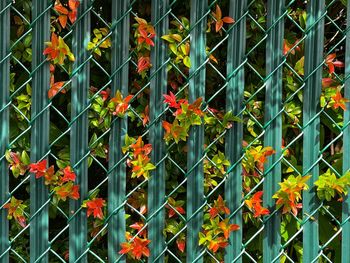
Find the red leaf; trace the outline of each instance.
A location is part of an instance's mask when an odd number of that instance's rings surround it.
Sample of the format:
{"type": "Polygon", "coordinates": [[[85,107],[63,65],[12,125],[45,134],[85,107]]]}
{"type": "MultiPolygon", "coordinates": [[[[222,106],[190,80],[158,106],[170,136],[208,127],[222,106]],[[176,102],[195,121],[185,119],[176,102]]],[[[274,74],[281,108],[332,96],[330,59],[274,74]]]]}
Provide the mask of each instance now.
{"type": "Polygon", "coordinates": [[[80,3],[80,1],[78,0],[69,0],[68,3],[69,7],[71,10],[75,10],[79,7],[80,3]]]}
{"type": "Polygon", "coordinates": [[[165,121],[163,121],[162,124],[163,128],[165,129],[166,133],[170,133],[171,131],[171,126],[172,126],[169,122],[165,121]]]}
{"type": "Polygon", "coordinates": [[[221,213],[224,214],[230,214],[230,211],[228,207],[227,209],[225,202],[221,196],[222,195],[219,195],[218,199],[214,201],[214,205],[213,206],[209,211],[211,218],[213,218],[219,214],[221,213]]]}
{"type": "Polygon", "coordinates": [[[176,242],[178,248],[183,254],[185,251],[186,241],[182,239],[177,239],[176,242]]]}
{"type": "Polygon", "coordinates": [[[332,62],[336,57],[336,53],[331,53],[333,54],[330,54],[327,56],[325,61],[327,64],[332,62]]]}
{"type": "Polygon", "coordinates": [[[224,23],[231,24],[235,22],[233,18],[227,16],[227,17],[222,18],[222,20],[224,23]]]}
{"type": "Polygon", "coordinates": [[[51,80],[51,86],[48,92],[48,98],[50,99],[52,98],[61,90],[62,91],[60,92],[64,93],[66,92],[65,89],[61,89],[62,87],[65,83],[64,81],[56,82],[54,82],[54,78],[52,75],[51,80]]]}
{"type": "Polygon", "coordinates": [[[339,61],[334,61],[333,64],[334,66],[340,68],[345,66],[345,64],[343,62],[339,61]]]}
{"type": "Polygon", "coordinates": [[[164,94],[163,97],[166,99],[163,102],[168,104],[170,106],[168,107],[178,108],[181,106],[177,103],[176,99],[177,100],[175,95],[170,91],[169,95],[164,94]]]}
{"type": "Polygon", "coordinates": [[[138,71],[136,72],[140,73],[150,68],[151,67],[150,58],[151,57],[143,57],[143,56],[138,59],[138,71]]]}
{"type": "Polygon", "coordinates": [[[106,204],[104,199],[100,198],[93,198],[93,199],[86,202],[87,210],[87,216],[93,215],[94,219],[95,218],[103,219],[104,217],[102,209],[106,204]]]}
{"type": "Polygon", "coordinates": [[[337,90],[336,95],[332,96],[332,100],[333,99],[335,103],[334,102],[333,108],[336,109],[339,107],[343,109],[345,112],[346,108],[346,102],[349,102],[349,100],[342,97],[342,95],[339,90],[338,92],[337,90]]]}
{"type": "Polygon", "coordinates": [[[263,191],[258,191],[249,199],[245,201],[245,202],[249,208],[253,210],[254,214],[254,217],[258,217],[262,215],[266,215],[270,214],[270,211],[266,208],[265,208],[261,205],[262,201],[261,198],[263,194],[263,191]]]}
{"type": "Polygon", "coordinates": [[[62,4],[57,4],[59,5],[55,5],[54,8],[56,11],[64,15],[67,15],[68,13],[67,7],[66,9],[62,4]]]}
{"type": "Polygon", "coordinates": [[[64,168],[63,172],[64,176],[62,177],[62,181],[65,182],[72,181],[74,182],[76,178],[76,176],[74,172],[74,170],[73,172],[70,166],[68,166],[64,168]]]}
{"type": "Polygon", "coordinates": [[[100,92],[100,94],[102,97],[103,101],[105,101],[109,98],[110,94],[110,90],[104,90],[100,92]]]}
{"type": "Polygon", "coordinates": [[[221,20],[222,16],[222,12],[220,6],[218,5],[216,5],[216,12],[213,14],[217,21],[218,19],[218,21],[221,20]]]}
{"type": "Polygon", "coordinates": [[[70,193],[69,197],[72,199],[77,200],[80,198],[79,189],[79,185],[73,185],[72,190],[70,193]]]}
{"type": "Polygon", "coordinates": [[[220,30],[223,26],[224,22],[222,20],[218,20],[215,25],[215,28],[216,32],[219,32],[220,30]]]}
{"type": "Polygon", "coordinates": [[[67,23],[67,16],[65,15],[60,15],[58,18],[59,21],[62,27],[65,28],[67,23]]]}
{"type": "Polygon", "coordinates": [[[335,70],[333,63],[328,63],[327,65],[328,65],[330,75],[331,74],[333,74],[335,70]]]}
{"type": "Polygon", "coordinates": [[[69,12],[68,17],[70,21],[72,24],[76,21],[77,17],[77,11],[74,10],[74,11],[69,12]]]}
{"type": "Polygon", "coordinates": [[[147,246],[151,241],[146,239],[142,239],[138,237],[134,237],[136,238],[131,242],[133,243],[123,243],[121,244],[122,248],[123,249],[119,251],[119,254],[129,254],[134,258],[138,260],[140,260],[142,256],[149,257],[150,253],[150,252],[147,246]]]}
{"type": "Polygon", "coordinates": [[[330,87],[332,85],[333,81],[333,79],[329,78],[323,78],[322,81],[322,86],[325,87],[330,87]]]}
{"type": "Polygon", "coordinates": [[[30,169],[30,172],[35,174],[37,179],[41,177],[44,176],[45,172],[46,172],[47,160],[45,159],[41,161],[36,163],[32,164],[29,165],[30,169]]]}

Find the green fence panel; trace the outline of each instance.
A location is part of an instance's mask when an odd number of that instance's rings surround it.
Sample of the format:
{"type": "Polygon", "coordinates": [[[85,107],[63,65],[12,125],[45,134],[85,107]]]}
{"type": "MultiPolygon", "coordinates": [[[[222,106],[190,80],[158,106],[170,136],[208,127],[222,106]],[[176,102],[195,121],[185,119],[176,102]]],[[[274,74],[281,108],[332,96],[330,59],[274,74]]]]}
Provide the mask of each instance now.
{"type": "MultiPolygon", "coordinates": [[[[111,217],[108,223],[108,253],[109,262],[115,262],[119,256],[118,253],[121,243],[125,241],[125,213],[124,204],[126,192],[126,170],[125,163],[119,163],[123,156],[121,149],[124,144],[125,136],[127,133],[127,118],[118,118],[113,121],[110,135],[109,168],[110,173],[108,177],[108,211],[111,217]]],[[[112,79],[111,86],[111,91],[113,95],[120,89],[124,97],[128,94],[129,78],[128,72],[129,70],[129,43],[130,21],[130,1],[113,1],[112,8],[112,50],[111,73],[112,79]]],[[[125,262],[125,257],[119,260],[119,262],[125,262]]]]}
{"type": "Polygon", "coordinates": [[[155,45],[151,52],[151,62],[152,64],[150,86],[150,108],[149,114],[150,120],[149,141],[153,148],[151,159],[154,164],[156,164],[156,168],[148,183],[148,217],[149,239],[155,240],[149,244],[151,254],[149,258],[149,262],[164,262],[165,242],[163,231],[165,224],[164,220],[165,212],[164,214],[165,192],[165,180],[166,176],[165,165],[165,145],[161,142],[164,135],[162,124],[162,117],[165,107],[163,94],[167,94],[167,63],[168,49],[167,45],[160,37],[168,33],[169,20],[167,14],[169,10],[169,0],[152,0],[152,23],[157,33],[154,41],[155,45]]]}
{"type": "MultiPolygon", "coordinates": [[[[350,257],[350,219],[349,221],[350,213],[350,199],[347,195],[344,199],[342,210],[342,219],[343,223],[342,230],[342,245],[341,249],[342,257],[342,262],[345,263],[350,257]]],[[[350,1],[347,1],[347,28],[346,35],[345,68],[344,97],[350,97],[350,82],[349,78],[350,74],[350,34],[349,30],[350,12],[350,1]]],[[[350,154],[344,154],[350,152],[350,115],[349,111],[344,111],[344,119],[343,142],[343,173],[347,172],[350,168],[350,154]]],[[[349,107],[349,103],[347,103],[347,107],[349,107]]]]}
{"type": "Polygon", "coordinates": [[[111,0],[80,0],[76,10],[70,6],[75,0],[2,0],[0,4],[0,182],[0,262],[229,262],[306,262],[350,262],[350,198],[344,197],[343,203],[318,199],[314,182],[328,169],[338,177],[350,170],[350,104],[334,107],[335,99],[324,82],[332,82],[332,92],[344,90],[344,98],[350,98],[350,35],[345,16],[350,20],[350,3],[342,0],[219,0],[111,0]],[[56,167],[67,161],[71,164],[77,177],[74,184],[79,186],[80,200],[53,202],[52,186],[44,185],[44,180],[28,173],[29,165],[18,178],[13,171],[14,164],[5,160],[5,152],[9,149],[14,152],[24,150],[30,154],[30,163],[46,160],[56,167]],[[165,142],[163,122],[173,120],[176,106],[168,107],[163,97],[170,92],[176,94],[178,103],[190,103],[202,97],[206,124],[191,126],[187,140],[165,142]],[[276,207],[276,199],[271,197],[281,188],[279,184],[286,176],[299,174],[312,176],[308,183],[309,189],[303,192],[302,210],[296,215],[276,207]],[[137,170],[128,153],[122,151],[126,135],[142,136],[144,142],[152,145],[150,160],[156,167],[147,178],[129,175],[137,170]],[[72,50],[76,60],[55,65],[56,71],[50,73],[50,63],[43,54],[52,31],[58,34],[72,50]],[[4,208],[12,196],[24,201],[27,227],[7,218],[10,211],[4,208]],[[113,116],[114,110],[107,106],[118,90],[125,97],[134,94],[125,117],[113,116]],[[98,198],[105,198],[108,204],[97,211],[102,218],[86,217],[92,210],[81,206],[98,189],[98,198]],[[52,98],[48,98],[48,92],[53,85],[53,78],[65,86],[52,98]],[[243,120],[223,126],[224,115],[229,111],[243,120]],[[230,212],[222,206],[211,211],[214,201],[221,194],[230,212]],[[112,120],[109,128],[96,108],[103,108],[112,120]],[[275,154],[261,157],[258,153],[265,146],[273,147],[275,154]],[[253,205],[247,201],[262,189],[264,198],[253,205]],[[156,35],[145,35],[150,28],[135,17],[142,18],[155,28],[156,35]],[[269,209],[270,215],[256,215],[260,205],[269,209]],[[228,217],[230,224],[239,224],[240,230],[229,232],[236,227],[226,225],[228,217]],[[199,232],[207,238],[199,245],[199,232]],[[330,63],[324,59],[331,54],[335,57],[330,63]],[[330,64],[335,62],[335,71],[327,70],[330,64]],[[179,203],[175,208],[169,203],[172,199],[179,203]],[[189,54],[191,66],[183,60],[189,54]],[[92,133],[98,137],[94,142],[90,141],[92,133]],[[78,20],[68,18],[76,12],[78,20]],[[31,101],[20,104],[21,97],[31,101]],[[163,38],[175,32],[178,36],[163,38]],[[120,254],[130,248],[127,256],[120,254]]]}
{"type": "MultiPolygon", "coordinates": [[[[284,18],[283,14],[284,8],[284,1],[278,0],[269,0],[267,4],[268,13],[267,18],[267,22],[268,32],[266,44],[266,78],[265,111],[265,127],[264,142],[265,146],[270,146],[277,152],[269,158],[265,166],[266,172],[263,183],[264,191],[264,205],[271,211],[276,211],[275,202],[272,198],[279,188],[278,182],[281,182],[281,165],[280,160],[282,153],[282,118],[281,114],[282,110],[282,69],[283,61],[282,46],[284,34],[284,18]]],[[[275,262],[278,258],[281,240],[280,235],[280,222],[281,218],[279,213],[274,213],[265,222],[263,246],[264,254],[264,262],[275,262]]]]}
{"type": "MultiPolygon", "coordinates": [[[[241,116],[243,109],[244,77],[245,71],[244,67],[245,63],[246,33],[247,0],[239,1],[232,0],[230,3],[229,16],[236,19],[236,23],[231,27],[228,37],[227,66],[227,78],[226,80],[228,84],[226,88],[226,110],[231,111],[236,115],[241,116]]],[[[234,167],[228,175],[225,185],[225,197],[228,207],[233,214],[231,218],[231,223],[241,225],[242,223],[242,209],[240,209],[242,201],[242,168],[240,160],[242,155],[243,127],[243,123],[235,123],[232,128],[227,131],[225,141],[225,146],[226,156],[230,162],[234,167]]],[[[238,231],[231,233],[230,238],[232,241],[226,249],[225,261],[230,262],[242,262],[241,248],[243,232],[241,227],[238,231]]]]}
{"type": "MultiPolygon", "coordinates": [[[[203,184],[203,168],[204,142],[204,126],[199,126],[191,127],[188,144],[187,169],[187,226],[187,262],[202,262],[202,257],[198,243],[198,234],[201,228],[203,215],[202,208],[204,199],[203,198],[204,191],[203,184]]],[[[206,57],[206,37],[205,33],[206,27],[206,13],[208,9],[208,4],[207,0],[191,0],[191,9],[190,13],[191,30],[190,34],[191,38],[191,43],[190,54],[191,64],[189,80],[189,103],[201,97],[205,100],[205,83],[206,69],[205,65],[206,57]]]]}
{"type": "Polygon", "coordinates": [[[1,207],[9,200],[9,176],[8,165],[5,156],[5,152],[9,143],[9,103],[10,99],[9,96],[10,74],[10,30],[8,30],[10,23],[10,15],[11,1],[0,1],[0,39],[1,37],[0,46],[0,83],[1,87],[0,98],[0,121],[1,125],[0,134],[0,188],[0,220],[1,224],[0,229],[0,262],[8,262],[9,258],[9,250],[10,246],[9,239],[9,224],[7,218],[7,211],[1,207]]]}
{"type": "Polygon", "coordinates": [[[80,199],[76,201],[70,200],[70,211],[74,213],[71,216],[69,224],[69,262],[87,262],[87,219],[86,210],[81,210],[82,201],[88,197],[88,170],[87,155],[89,151],[88,146],[88,115],[87,111],[89,102],[88,95],[90,84],[90,65],[89,61],[90,53],[86,48],[90,38],[90,18],[91,0],[85,0],[80,3],[77,20],[73,28],[72,51],[75,56],[75,61],[73,65],[71,92],[71,117],[70,152],[71,164],[76,174],[76,184],[80,185],[80,199]]]}
{"type": "Polygon", "coordinates": [[[308,9],[305,45],[305,86],[303,90],[303,175],[311,175],[308,185],[311,187],[303,193],[303,214],[305,222],[303,226],[303,262],[312,262],[317,261],[317,257],[319,250],[319,230],[317,221],[318,215],[317,211],[320,203],[317,198],[315,190],[314,183],[318,178],[319,172],[319,167],[318,163],[320,155],[320,144],[319,140],[320,132],[320,120],[319,116],[320,106],[320,99],[322,83],[323,50],[324,36],[324,23],[325,1],[322,0],[318,1],[310,1],[308,4],[308,9]]]}
{"type": "MultiPolygon", "coordinates": [[[[50,85],[50,79],[49,64],[43,54],[45,47],[45,41],[50,40],[50,9],[51,5],[50,1],[34,0],[32,7],[32,34],[33,38],[32,45],[32,96],[31,121],[32,125],[31,132],[31,149],[30,160],[34,163],[48,157],[49,149],[49,107],[47,95],[50,85]]],[[[31,213],[30,226],[30,262],[48,262],[49,243],[48,242],[49,227],[48,208],[49,201],[48,190],[43,178],[36,179],[35,174],[31,174],[30,183],[30,209],[31,213]]]]}

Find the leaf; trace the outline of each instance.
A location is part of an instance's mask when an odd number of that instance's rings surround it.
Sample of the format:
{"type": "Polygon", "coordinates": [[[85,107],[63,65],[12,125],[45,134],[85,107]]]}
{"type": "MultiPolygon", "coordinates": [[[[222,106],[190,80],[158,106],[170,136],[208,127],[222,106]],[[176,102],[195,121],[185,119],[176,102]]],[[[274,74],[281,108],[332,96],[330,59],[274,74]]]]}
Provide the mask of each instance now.
{"type": "Polygon", "coordinates": [[[122,249],[119,252],[119,254],[128,254],[133,258],[139,260],[140,260],[142,256],[149,257],[150,253],[150,252],[147,246],[151,241],[147,239],[141,239],[140,237],[136,236],[131,243],[126,242],[121,244],[122,249]]]}
{"type": "Polygon", "coordinates": [[[67,16],[65,15],[60,15],[58,18],[59,21],[62,27],[65,28],[67,23],[67,16]]]}
{"type": "Polygon", "coordinates": [[[68,14],[68,12],[67,8],[63,7],[62,4],[58,4],[54,6],[54,9],[61,14],[66,15],[68,14]]]}
{"type": "Polygon", "coordinates": [[[104,217],[104,215],[102,209],[105,205],[106,207],[106,202],[104,199],[100,198],[94,198],[85,202],[84,203],[84,207],[88,208],[87,209],[87,216],[93,215],[94,218],[98,218],[102,220],[104,217]]]}
{"type": "Polygon", "coordinates": [[[164,40],[168,41],[170,43],[174,43],[175,41],[171,35],[163,35],[161,38],[164,40]]]}
{"type": "Polygon", "coordinates": [[[163,102],[168,104],[170,108],[171,107],[178,109],[180,105],[177,103],[177,99],[175,95],[174,95],[170,90],[169,95],[163,94],[163,96],[165,99],[163,102]]]}
{"type": "Polygon", "coordinates": [[[298,74],[302,76],[304,76],[304,59],[305,57],[304,56],[296,62],[295,69],[298,74]]]}
{"type": "Polygon", "coordinates": [[[225,23],[230,24],[235,22],[233,18],[227,16],[227,17],[222,18],[222,21],[225,23]]]}
{"type": "Polygon", "coordinates": [[[183,60],[184,65],[189,68],[191,68],[191,61],[189,56],[185,56],[183,60]]]}

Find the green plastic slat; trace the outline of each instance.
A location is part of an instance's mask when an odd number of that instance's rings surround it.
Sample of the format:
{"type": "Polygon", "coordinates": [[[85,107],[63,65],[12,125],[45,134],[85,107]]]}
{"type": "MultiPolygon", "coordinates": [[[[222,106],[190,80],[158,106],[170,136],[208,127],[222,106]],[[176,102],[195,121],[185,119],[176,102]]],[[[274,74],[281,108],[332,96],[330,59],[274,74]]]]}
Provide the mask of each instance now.
{"type": "MultiPolygon", "coordinates": [[[[226,111],[231,111],[236,115],[241,111],[243,106],[244,78],[244,65],[242,65],[245,58],[246,40],[246,17],[244,14],[247,9],[247,0],[238,1],[232,0],[230,2],[229,16],[236,20],[242,17],[233,27],[229,34],[228,40],[227,61],[227,75],[231,76],[232,72],[237,70],[235,74],[230,77],[226,90],[226,111]]],[[[242,199],[242,166],[238,163],[228,176],[225,185],[225,197],[227,205],[231,212],[236,210],[241,205],[242,199]]],[[[232,128],[227,131],[225,142],[226,156],[232,165],[237,162],[241,157],[242,153],[243,129],[243,123],[235,123],[232,128]]],[[[231,242],[226,249],[225,262],[232,262],[235,258],[237,262],[242,262],[242,257],[237,258],[241,252],[242,246],[243,227],[238,230],[231,233],[230,238],[231,242]]],[[[242,225],[242,211],[240,208],[235,215],[231,219],[230,223],[235,224],[242,225]]]]}
{"type": "MultiPolygon", "coordinates": [[[[204,143],[204,125],[191,127],[188,142],[187,169],[192,171],[187,176],[188,179],[187,184],[187,240],[186,244],[187,248],[187,262],[193,262],[197,259],[195,262],[203,262],[202,258],[198,259],[201,249],[198,244],[198,237],[203,221],[203,211],[196,211],[202,206],[204,191],[203,186],[204,182],[203,175],[203,162],[198,161],[203,157],[204,143]]],[[[190,57],[192,65],[190,71],[191,78],[189,81],[189,101],[191,102],[200,97],[205,98],[205,87],[206,67],[203,65],[206,59],[206,18],[205,14],[208,9],[208,0],[191,0],[190,20],[192,31],[190,32],[191,36],[191,42],[190,57]]]]}
{"type": "MultiPolygon", "coordinates": [[[[349,221],[350,213],[350,199],[348,195],[346,195],[343,202],[342,219],[344,223],[342,227],[342,245],[341,249],[342,257],[342,262],[344,263],[348,261],[350,257],[350,219],[349,221]]],[[[350,125],[348,125],[350,123],[350,113],[349,109],[350,107],[350,103],[346,104],[348,110],[344,111],[344,119],[343,121],[344,125],[347,125],[344,129],[343,142],[343,173],[347,172],[350,168],[350,154],[346,154],[350,152],[350,125]]],[[[347,77],[350,75],[350,32],[347,30],[346,37],[345,64],[345,76],[347,77]]],[[[344,88],[344,97],[349,98],[350,96],[350,80],[348,77],[345,81],[344,88]]],[[[347,27],[349,30],[350,24],[350,0],[347,3],[347,27]]]]}
{"type": "MultiPolygon", "coordinates": [[[[112,6],[112,20],[113,18],[111,71],[113,76],[111,85],[111,89],[113,96],[118,89],[122,92],[123,96],[127,96],[128,92],[129,78],[128,74],[129,68],[129,64],[124,62],[129,59],[129,43],[130,21],[130,15],[127,13],[130,6],[129,0],[123,1],[113,1],[112,6]]],[[[111,217],[108,226],[108,254],[109,262],[115,262],[119,256],[118,252],[121,247],[121,243],[125,241],[125,208],[114,211],[124,203],[126,192],[126,167],[124,162],[113,169],[108,178],[108,214],[115,213],[111,217]]],[[[114,120],[111,129],[110,137],[109,166],[111,170],[123,157],[121,149],[124,145],[125,137],[127,133],[127,116],[124,119],[118,118],[114,120]]],[[[126,262],[124,256],[119,262],[126,262]]]]}
{"type": "MultiPolygon", "coordinates": [[[[10,100],[9,96],[10,78],[10,58],[8,55],[10,52],[10,30],[8,30],[10,26],[10,1],[0,1],[0,9],[2,12],[0,15],[0,81],[1,88],[0,95],[0,121],[1,125],[0,134],[0,156],[2,159],[0,162],[0,207],[5,203],[6,203],[9,197],[9,180],[8,163],[4,157],[7,146],[9,142],[9,106],[5,106],[10,100]]],[[[9,242],[9,224],[7,218],[7,213],[6,209],[0,209],[0,262],[8,262],[9,256],[8,250],[10,245],[9,242]]]]}
{"type": "MultiPolygon", "coordinates": [[[[42,62],[46,59],[43,53],[45,46],[45,42],[50,40],[50,11],[46,9],[50,6],[51,1],[33,0],[32,5],[32,17],[34,21],[32,35],[32,93],[31,116],[32,127],[31,130],[31,149],[30,158],[32,163],[36,162],[43,158],[49,151],[49,109],[43,110],[48,105],[48,90],[50,86],[50,81],[49,62],[42,62]]],[[[48,262],[48,255],[47,250],[49,246],[48,239],[48,206],[43,204],[48,200],[48,190],[43,178],[36,179],[34,174],[30,175],[30,207],[31,215],[34,215],[30,222],[30,262],[48,262]]]]}
{"type": "Polygon", "coordinates": [[[322,66],[320,66],[323,61],[324,31],[324,18],[321,18],[325,10],[325,0],[309,1],[307,9],[307,34],[305,42],[305,86],[303,92],[303,158],[303,175],[309,174],[312,176],[308,182],[310,188],[303,193],[303,213],[304,217],[312,214],[315,220],[308,220],[303,227],[303,262],[312,262],[317,256],[319,248],[318,215],[315,211],[319,205],[315,190],[314,183],[318,178],[319,174],[319,166],[317,162],[319,155],[320,122],[319,117],[314,117],[320,111],[320,95],[322,87],[322,66]]]}
{"type": "Polygon", "coordinates": [[[162,118],[158,118],[165,109],[163,94],[167,94],[167,73],[165,61],[167,60],[168,52],[167,44],[160,37],[167,34],[169,21],[168,16],[165,16],[169,8],[169,4],[168,0],[152,0],[152,22],[158,35],[154,38],[155,44],[151,52],[151,60],[152,64],[151,75],[154,74],[150,84],[150,122],[152,125],[149,130],[149,140],[153,147],[151,158],[152,162],[157,165],[155,171],[153,171],[148,184],[148,215],[150,216],[148,224],[149,238],[152,241],[149,246],[151,253],[149,258],[149,262],[164,262],[164,254],[161,254],[165,248],[165,242],[163,233],[164,225],[164,209],[158,209],[164,204],[165,188],[165,168],[164,161],[160,162],[165,155],[165,145],[163,141],[163,135],[162,118]]]}
{"type": "MultiPolygon", "coordinates": [[[[272,197],[279,188],[278,184],[281,180],[281,163],[277,161],[281,157],[282,137],[282,117],[280,113],[282,106],[282,68],[280,65],[283,58],[282,47],[284,35],[284,19],[280,19],[283,13],[284,5],[284,0],[268,0],[268,6],[267,25],[270,30],[268,33],[266,45],[266,72],[267,78],[266,82],[265,107],[265,126],[264,145],[271,147],[277,152],[269,158],[265,166],[265,170],[271,167],[274,163],[278,162],[265,176],[263,184],[264,193],[263,197],[264,205],[271,211],[276,210],[275,201],[272,197]]],[[[263,262],[275,262],[274,260],[277,256],[279,252],[281,239],[280,234],[280,223],[281,217],[279,213],[274,213],[265,224],[263,239],[263,262]]]]}
{"type": "MultiPolygon", "coordinates": [[[[73,65],[73,71],[71,93],[71,117],[70,152],[71,164],[77,176],[76,180],[76,184],[80,186],[80,199],[76,201],[71,199],[70,204],[70,211],[75,212],[81,207],[82,201],[87,198],[88,188],[88,171],[87,158],[82,159],[88,151],[88,116],[87,111],[80,113],[88,106],[88,93],[90,85],[90,63],[86,61],[91,53],[86,48],[90,38],[90,13],[88,10],[91,5],[91,0],[83,0],[78,9],[78,18],[73,30],[72,51],[76,59],[73,65]]],[[[72,262],[86,262],[87,256],[83,254],[87,248],[87,217],[85,209],[81,209],[78,213],[76,213],[69,223],[69,261],[72,262]]]]}

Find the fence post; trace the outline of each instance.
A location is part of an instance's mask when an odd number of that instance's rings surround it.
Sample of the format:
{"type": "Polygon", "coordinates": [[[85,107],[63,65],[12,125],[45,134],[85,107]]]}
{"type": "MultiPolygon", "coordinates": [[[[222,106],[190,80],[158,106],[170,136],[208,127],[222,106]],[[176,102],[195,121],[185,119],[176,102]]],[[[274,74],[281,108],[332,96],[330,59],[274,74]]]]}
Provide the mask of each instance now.
{"type": "Polygon", "coordinates": [[[149,258],[149,262],[164,262],[164,258],[165,242],[163,233],[164,225],[164,208],[160,209],[166,201],[164,198],[165,194],[165,164],[163,159],[165,155],[165,145],[163,139],[164,134],[163,131],[161,115],[165,108],[163,101],[163,94],[167,94],[167,65],[166,63],[168,52],[167,44],[161,38],[161,36],[167,34],[169,20],[166,14],[169,8],[168,0],[152,0],[152,24],[155,25],[155,30],[157,34],[154,40],[155,44],[151,51],[151,60],[152,64],[151,73],[152,78],[150,85],[150,124],[151,122],[149,137],[150,142],[153,147],[151,155],[151,160],[156,166],[155,172],[153,171],[148,183],[148,216],[149,214],[148,228],[149,238],[151,242],[149,246],[151,253],[149,258]]]}
{"type": "MultiPolygon", "coordinates": [[[[46,0],[33,0],[32,5],[32,30],[32,90],[31,121],[32,125],[31,132],[31,151],[30,158],[32,163],[39,161],[49,152],[49,109],[47,108],[48,102],[48,91],[50,87],[50,80],[49,63],[45,61],[45,57],[42,52],[45,48],[45,41],[49,41],[50,37],[50,5],[50,1],[46,0]]],[[[30,262],[48,262],[48,252],[49,247],[48,238],[48,190],[43,178],[36,179],[35,174],[31,174],[30,179],[30,209],[31,213],[30,228],[30,262]]]]}
{"type": "MultiPolygon", "coordinates": [[[[10,13],[11,1],[0,1],[0,38],[1,36],[0,45],[0,83],[1,87],[0,96],[0,120],[1,124],[0,135],[0,205],[1,208],[8,200],[9,196],[9,179],[8,164],[5,158],[6,147],[9,145],[9,105],[7,105],[11,99],[9,97],[10,79],[10,13]]],[[[7,218],[7,210],[0,208],[0,262],[9,262],[9,253],[8,253],[10,245],[9,240],[9,224],[7,218]]]]}
{"type": "MultiPolygon", "coordinates": [[[[203,163],[202,159],[204,151],[204,126],[203,125],[191,127],[188,142],[187,170],[191,171],[187,176],[187,227],[187,254],[187,262],[202,262],[202,256],[200,256],[201,249],[198,244],[198,237],[203,221],[203,211],[198,211],[203,204],[204,188],[203,189],[204,181],[203,163]]],[[[190,58],[191,62],[189,86],[189,103],[193,102],[197,98],[201,97],[205,100],[205,85],[206,69],[205,65],[206,57],[206,13],[208,10],[208,0],[191,0],[190,21],[192,30],[190,33],[190,58]]]]}
{"type": "MultiPolygon", "coordinates": [[[[117,118],[112,121],[109,143],[109,169],[113,169],[108,178],[108,211],[109,215],[113,214],[110,219],[108,225],[108,258],[109,262],[115,262],[119,256],[118,252],[121,248],[121,243],[125,241],[125,211],[123,203],[126,195],[126,169],[125,162],[120,163],[117,167],[116,164],[124,157],[121,150],[124,144],[125,136],[127,133],[127,117],[123,118],[117,118]]],[[[129,0],[123,1],[112,1],[112,41],[111,72],[112,78],[111,87],[112,97],[120,89],[124,97],[128,94],[129,76],[128,77],[129,63],[125,61],[129,59],[130,9],[130,5],[129,0]]],[[[125,262],[125,255],[119,259],[119,262],[125,262]]]]}
{"type": "MultiPolygon", "coordinates": [[[[87,162],[88,142],[88,113],[86,109],[89,102],[88,95],[90,84],[90,65],[89,60],[90,52],[86,50],[87,45],[90,40],[90,16],[91,0],[82,0],[78,10],[78,17],[73,29],[72,50],[76,60],[73,64],[72,82],[71,91],[71,122],[70,145],[70,152],[71,164],[76,174],[76,184],[80,186],[80,200],[70,200],[70,211],[75,213],[81,206],[83,200],[87,198],[88,190],[88,166],[87,162]]],[[[78,213],[74,214],[69,223],[69,262],[87,262],[87,217],[85,209],[81,209],[78,213]]]]}
{"type": "MultiPolygon", "coordinates": [[[[265,170],[274,166],[265,174],[263,185],[264,193],[263,197],[265,206],[271,211],[276,210],[275,201],[272,197],[279,187],[278,183],[281,181],[281,167],[280,158],[282,153],[281,149],[282,145],[282,118],[281,114],[282,106],[282,68],[283,56],[282,49],[284,34],[284,19],[280,17],[283,15],[285,0],[269,0],[268,3],[267,28],[268,32],[266,47],[266,79],[265,112],[265,126],[264,145],[272,147],[276,153],[269,158],[265,166],[265,170]]],[[[275,262],[279,253],[281,240],[280,233],[280,223],[281,217],[279,213],[274,213],[265,223],[263,242],[263,262],[275,262]]]]}
{"type": "MultiPolygon", "coordinates": [[[[230,30],[228,39],[227,62],[227,80],[228,84],[226,90],[226,111],[232,111],[233,115],[238,115],[241,111],[243,106],[244,78],[244,64],[246,44],[246,22],[247,0],[238,1],[232,0],[230,2],[229,16],[233,18],[237,21],[230,30]]],[[[243,130],[243,124],[238,122],[233,125],[231,129],[227,130],[225,141],[225,146],[226,156],[232,165],[237,163],[228,176],[225,185],[225,197],[227,205],[231,212],[236,211],[230,220],[230,224],[237,224],[242,226],[242,209],[236,210],[240,207],[242,200],[242,166],[239,160],[242,154],[243,130]]],[[[242,247],[242,243],[243,227],[238,230],[231,233],[230,237],[231,243],[226,247],[225,262],[230,262],[234,261],[238,263],[242,262],[242,258],[240,255],[242,247]]]]}
{"type": "MultiPolygon", "coordinates": [[[[350,257],[350,223],[349,219],[350,215],[350,199],[348,195],[346,195],[343,202],[342,217],[343,222],[342,231],[342,245],[341,249],[342,257],[342,262],[344,263],[348,261],[350,257]]],[[[348,154],[350,150],[350,114],[349,110],[350,106],[350,103],[347,103],[347,109],[344,113],[344,118],[343,122],[345,127],[343,131],[343,174],[350,170],[350,154],[348,154]]],[[[345,99],[350,97],[350,78],[349,80],[350,72],[350,31],[349,33],[350,25],[350,0],[347,3],[347,26],[346,39],[345,62],[345,72],[344,95],[345,99]]]]}
{"type": "Polygon", "coordinates": [[[305,86],[303,92],[303,175],[311,174],[311,179],[307,182],[310,188],[303,193],[303,213],[304,219],[312,215],[316,220],[307,219],[303,227],[303,262],[313,262],[317,257],[319,248],[318,215],[317,211],[320,202],[316,196],[316,191],[313,183],[318,179],[319,173],[319,167],[318,163],[320,143],[319,141],[320,125],[320,120],[318,114],[320,107],[320,98],[322,86],[323,55],[324,37],[324,20],[325,4],[325,0],[309,1],[307,11],[307,21],[305,47],[305,86]]]}

